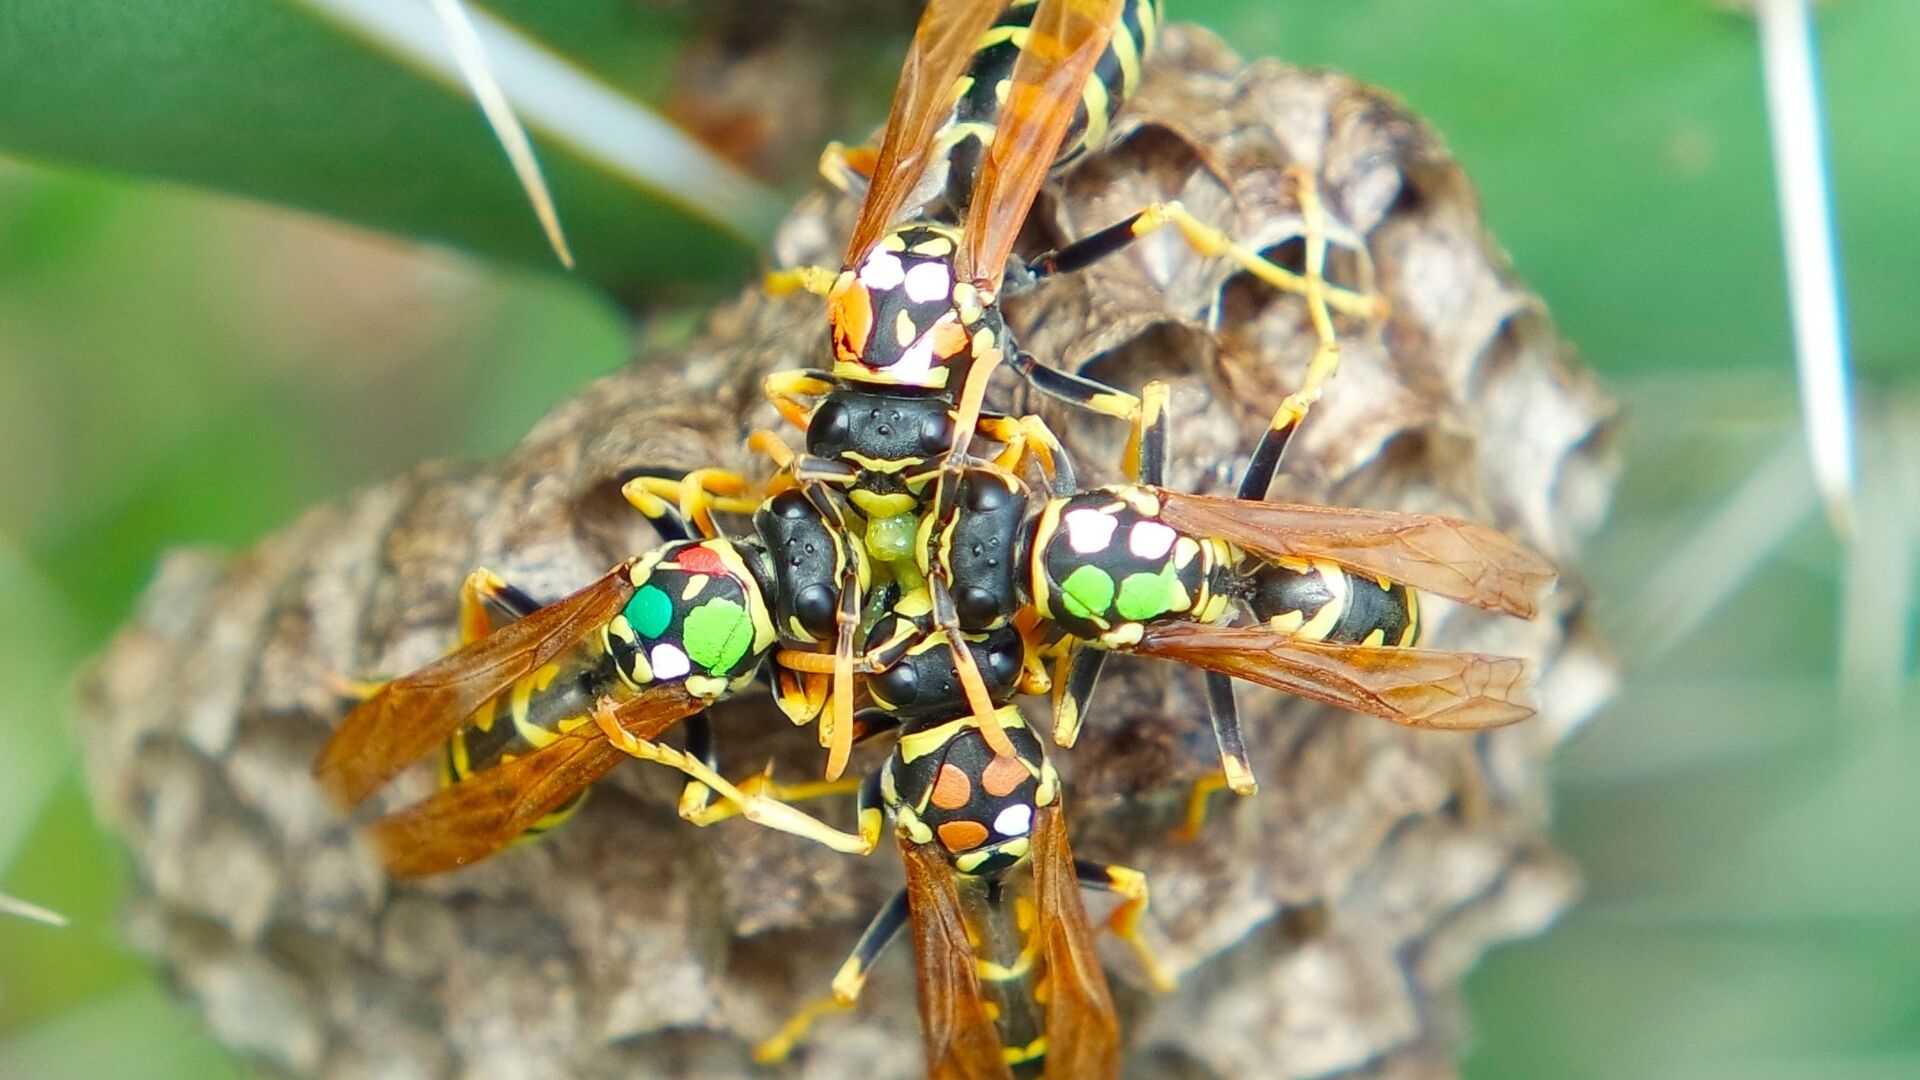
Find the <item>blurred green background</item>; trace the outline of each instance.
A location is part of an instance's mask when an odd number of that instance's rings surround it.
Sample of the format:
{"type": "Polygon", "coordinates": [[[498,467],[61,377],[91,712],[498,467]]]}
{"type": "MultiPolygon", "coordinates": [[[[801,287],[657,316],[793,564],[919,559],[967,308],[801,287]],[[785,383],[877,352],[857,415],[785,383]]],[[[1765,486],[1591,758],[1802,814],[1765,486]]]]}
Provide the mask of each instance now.
{"type": "MultiPolygon", "coordinates": [[[[1397,92],[1437,126],[1482,187],[1491,226],[1574,342],[1627,406],[1626,470],[1613,519],[1586,567],[1626,667],[1621,696],[1563,752],[1557,779],[1557,834],[1588,877],[1585,901],[1548,936],[1502,949],[1471,978],[1470,1077],[1878,1078],[1920,1076],[1920,759],[1912,651],[1920,490],[1920,303],[1912,302],[1919,203],[1920,6],[1908,0],[1836,0],[1820,20],[1837,205],[1865,425],[1861,528],[1839,542],[1819,515],[1803,461],[1754,29],[1746,17],[1694,0],[1204,0],[1171,0],[1172,15],[1209,25],[1245,53],[1343,68],[1397,92]]],[[[0,919],[0,1077],[244,1077],[114,935],[123,857],[91,823],[64,699],[72,672],[125,615],[162,549],[185,544],[246,545],[311,504],[433,456],[491,454],[509,445],[557,399],[628,357],[636,337],[676,333],[690,304],[740,281],[766,210],[801,188],[819,138],[862,133],[879,115],[901,39],[876,30],[836,35],[813,69],[776,53],[770,69],[825,79],[844,108],[803,116],[805,152],[775,146],[758,157],[776,190],[714,215],[691,212],[576,147],[542,145],[584,272],[571,278],[543,268],[539,236],[493,143],[462,93],[317,20],[306,1],[0,0],[0,279],[0,793],[0,889],[70,914],[68,931],[0,919]],[[427,244],[171,183],[214,184],[440,244],[427,244]]],[[[685,100],[700,69],[672,65],[705,29],[689,4],[610,0],[516,0],[486,4],[615,87],[725,138],[745,122],[685,100]]]]}

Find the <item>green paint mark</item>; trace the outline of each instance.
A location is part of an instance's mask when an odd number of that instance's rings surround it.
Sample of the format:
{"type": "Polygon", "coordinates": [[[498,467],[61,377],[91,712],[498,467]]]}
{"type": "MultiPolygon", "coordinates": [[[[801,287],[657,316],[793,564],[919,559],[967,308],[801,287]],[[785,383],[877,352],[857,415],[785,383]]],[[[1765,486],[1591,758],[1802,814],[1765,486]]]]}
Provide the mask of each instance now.
{"type": "Polygon", "coordinates": [[[1105,614],[1114,597],[1114,582],[1107,572],[1093,565],[1082,565],[1071,573],[1061,584],[1063,603],[1069,613],[1081,618],[1095,618],[1105,614]]]}
{"type": "Polygon", "coordinates": [[[1130,575],[1121,582],[1116,607],[1122,617],[1132,621],[1146,621],[1172,610],[1176,605],[1179,584],[1176,571],[1169,563],[1158,573],[1139,572],[1130,575]]]}
{"type": "Polygon", "coordinates": [[[670,623],[673,611],[672,601],[666,592],[653,584],[647,584],[638,589],[630,599],[625,610],[625,615],[629,623],[640,637],[658,638],[667,628],[670,623]]]}
{"type": "Polygon", "coordinates": [[[714,598],[687,613],[683,626],[684,646],[690,658],[708,671],[716,674],[728,672],[746,655],[754,636],[751,619],[742,605],[730,599],[714,598]]]}

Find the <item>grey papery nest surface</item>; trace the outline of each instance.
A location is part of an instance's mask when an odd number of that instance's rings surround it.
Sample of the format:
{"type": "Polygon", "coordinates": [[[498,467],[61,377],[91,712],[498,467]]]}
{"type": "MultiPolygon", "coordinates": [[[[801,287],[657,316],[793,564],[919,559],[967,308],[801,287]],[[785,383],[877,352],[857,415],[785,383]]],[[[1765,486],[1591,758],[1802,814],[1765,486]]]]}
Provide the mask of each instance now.
{"type": "MultiPolygon", "coordinates": [[[[308,778],[311,759],[345,709],[328,676],[402,674],[450,648],[460,579],[484,564],[541,598],[560,597],[658,538],[618,497],[616,476],[634,465],[725,465],[766,475],[741,444],[750,428],[778,426],[758,389],[767,371],[822,361],[825,319],[816,297],[769,298],[750,284],[688,344],[640,359],[557,406],[513,452],[493,463],[431,465],[306,515],[247,553],[175,552],[130,620],[80,682],[79,713],[94,800],[137,866],[125,925],[224,1041],[280,1071],[335,1077],[752,1076],[748,1047],[826,985],[866,920],[901,880],[891,844],[864,861],[736,821],[699,831],[674,816],[679,775],[635,762],[616,770],[567,829],[460,872],[418,882],[392,883],[308,778]]],[[[1290,453],[1276,498],[1460,514],[1510,530],[1552,557],[1565,574],[1533,623],[1429,604],[1430,645],[1533,657],[1540,670],[1540,717],[1490,734],[1416,732],[1250,687],[1240,697],[1261,791],[1250,799],[1221,794],[1198,842],[1175,839],[1188,784],[1217,768],[1198,674],[1150,661],[1114,660],[1077,750],[1059,753],[1078,854],[1142,868],[1152,879],[1156,936],[1183,983],[1172,995],[1149,995],[1125,951],[1105,942],[1138,1075],[1210,1077],[1446,1076],[1467,1025],[1457,1003],[1460,976],[1492,943],[1541,930],[1576,894],[1576,872],[1546,837],[1548,756],[1611,691],[1612,668],[1584,618],[1576,547],[1606,511],[1612,408],[1484,232],[1472,186],[1435,137],[1394,99],[1339,75],[1239,60],[1206,33],[1172,27],[1112,151],[1086,161],[1041,197],[1033,243],[1084,235],[1160,198],[1175,198],[1254,248],[1285,247],[1302,223],[1284,168],[1304,164],[1318,177],[1338,238],[1365,245],[1392,316],[1373,328],[1343,320],[1344,365],[1290,453]]],[[[1303,303],[1191,252],[1170,229],[1098,267],[1008,303],[1021,343],[1040,357],[1134,387],[1155,376],[1173,383],[1173,487],[1227,493],[1257,435],[1314,350],[1303,303]]],[[[881,962],[858,1009],[825,1021],[785,1071],[812,1078],[918,1076],[922,1070],[907,949],[881,962]]],[[[772,762],[788,780],[817,774],[823,754],[757,690],[717,712],[730,773],[772,762]]],[[[782,229],[779,260],[836,263],[854,202],[824,194],[804,201],[782,229]]],[[[1124,425],[1036,404],[1065,438],[1086,482],[1116,480],[1124,425]]],[[[389,810],[428,794],[435,770],[423,763],[374,801],[389,810]]],[[[815,810],[850,827],[851,806],[820,803],[815,810]]],[[[996,408],[1030,405],[1007,381],[996,408]]],[[[853,768],[875,766],[885,748],[866,747],[853,768]]]]}

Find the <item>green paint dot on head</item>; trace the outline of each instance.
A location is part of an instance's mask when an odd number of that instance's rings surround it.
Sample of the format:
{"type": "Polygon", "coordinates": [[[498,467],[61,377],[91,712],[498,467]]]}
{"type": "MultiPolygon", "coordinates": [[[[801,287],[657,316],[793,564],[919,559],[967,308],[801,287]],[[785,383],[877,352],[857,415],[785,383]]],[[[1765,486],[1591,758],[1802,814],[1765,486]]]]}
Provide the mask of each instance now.
{"type": "Polygon", "coordinates": [[[1133,621],[1146,621],[1164,614],[1177,606],[1176,590],[1181,589],[1176,573],[1170,565],[1155,573],[1138,572],[1127,576],[1120,585],[1116,607],[1121,617],[1133,621]]]}
{"type": "Polygon", "coordinates": [[[752,621],[743,605],[729,599],[715,597],[686,614],[683,625],[684,645],[687,653],[694,661],[710,672],[723,673],[730,671],[747,653],[754,639],[752,621]]]}
{"type": "Polygon", "coordinates": [[[1063,603],[1069,613],[1081,618],[1096,618],[1105,614],[1114,597],[1114,584],[1110,575],[1098,567],[1091,565],[1082,565],[1071,573],[1061,584],[1063,603]]]}
{"type": "Polygon", "coordinates": [[[625,610],[627,621],[639,636],[657,639],[669,626],[673,612],[672,600],[665,591],[649,583],[639,588],[630,599],[625,610]]]}

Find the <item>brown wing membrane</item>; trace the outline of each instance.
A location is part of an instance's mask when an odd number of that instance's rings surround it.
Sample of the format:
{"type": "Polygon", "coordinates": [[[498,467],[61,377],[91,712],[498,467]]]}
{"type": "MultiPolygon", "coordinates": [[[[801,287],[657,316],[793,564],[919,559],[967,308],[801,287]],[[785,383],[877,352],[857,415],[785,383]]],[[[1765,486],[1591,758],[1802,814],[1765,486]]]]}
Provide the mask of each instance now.
{"type": "Polygon", "coordinates": [[[1531,682],[1529,666],[1521,659],[1451,651],[1327,644],[1290,638],[1260,626],[1215,626],[1187,623],[1147,627],[1140,643],[1128,651],[1187,664],[1412,727],[1449,730],[1480,729],[1508,724],[1533,716],[1533,708],[1521,700],[1531,682]]]}
{"type": "Polygon", "coordinates": [[[951,866],[931,845],[919,845],[903,839],[900,843],[914,939],[917,986],[928,1080],[972,1080],[1010,1077],[998,1033],[987,1012],[951,866]]]}
{"type": "Polygon", "coordinates": [[[1192,535],[1222,538],[1263,557],[1325,558],[1350,568],[1485,609],[1530,619],[1537,611],[1535,596],[1558,575],[1551,565],[1530,549],[1494,530],[1461,519],[1425,514],[1244,500],[1155,489],[1161,504],[1161,515],[1167,524],[1192,535]]]}
{"type": "Polygon", "coordinates": [[[428,753],[466,722],[484,703],[509,689],[516,680],[550,662],[614,616],[630,598],[633,589],[624,564],[581,590],[501,628],[414,673],[388,683],[347,715],[317,757],[313,772],[324,789],[343,807],[355,806],[408,765],[428,753]]]}
{"type": "Polygon", "coordinates": [[[1117,1018],[1103,966],[1096,952],[1094,932],[1085,909],[1059,802],[1037,808],[1031,832],[1031,858],[1036,887],[1039,928],[1050,990],[1047,1004],[1045,1076],[1051,1080],[1102,1080],[1119,1076],[1121,1044],[1117,1018]]]}
{"type": "Polygon", "coordinates": [[[930,159],[934,137],[953,107],[953,91],[978,42],[1004,4],[1005,0],[931,0],[924,13],[905,61],[886,124],[871,183],[849,241],[845,262],[850,266],[866,252],[893,221],[907,197],[920,180],[930,159]]]}
{"type": "MultiPolygon", "coordinates": [[[[369,833],[389,873],[401,877],[422,876],[453,870],[496,853],[580,791],[599,779],[627,757],[589,723],[530,753],[491,767],[375,824],[369,833]]],[[[705,705],[678,684],[664,684],[615,708],[615,715],[622,727],[643,739],[653,739],[705,705]]]]}
{"type": "Polygon", "coordinates": [[[965,229],[966,259],[959,268],[960,277],[997,292],[1012,247],[1040,188],[1052,166],[1082,98],[1082,92],[1110,38],[1125,0],[1042,0],[1012,75],[1008,97],[987,156],[973,188],[965,229]]]}

